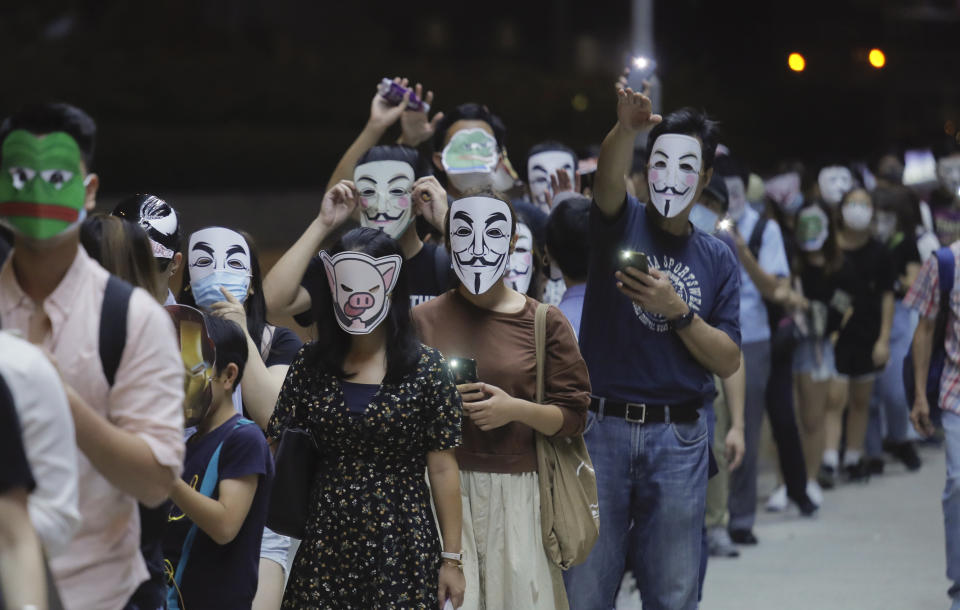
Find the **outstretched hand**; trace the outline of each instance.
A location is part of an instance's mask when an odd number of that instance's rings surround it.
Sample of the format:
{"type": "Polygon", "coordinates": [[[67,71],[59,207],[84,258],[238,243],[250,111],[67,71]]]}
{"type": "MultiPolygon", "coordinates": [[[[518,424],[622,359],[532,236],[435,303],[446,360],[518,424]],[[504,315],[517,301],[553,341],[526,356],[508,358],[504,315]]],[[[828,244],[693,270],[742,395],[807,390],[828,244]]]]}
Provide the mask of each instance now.
{"type": "MultiPolygon", "coordinates": [[[[444,116],[443,112],[438,112],[429,120],[425,109],[419,110],[408,110],[402,113],[400,120],[402,129],[400,143],[407,146],[416,147],[432,137],[436,130],[437,126],[444,116]]],[[[428,106],[432,106],[434,95],[433,91],[427,91],[424,95],[422,85],[418,82],[413,89],[416,96],[428,106]]]]}
{"type": "MultiPolygon", "coordinates": [[[[395,106],[390,105],[378,92],[374,96],[371,102],[370,115],[368,122],[368,127],[376,129],[380,131],[384,131],[398,121],[403,114],[409,101],[410,93],[405,94],[401,103],[395,106]]],[[[408,87],[408,79],[397,77],[392,80],[403,87],[408,87]]]]}
{"type": "Polygon", "coordinates": [[[412,196],[415,213],[420,214],[434,227],[441,233],[445,232],[444,222],[447,211],[447,193],[434,176],[425,176],[417,180],[413,185],[412,196]]]}
{"type": "Polygon", "coordinates": [[[618,123],[622,129],[633,132],[646,131],[662,121],[662,116],[658,114],[653,114],[651,99],[642,93],[634,92],[630,87],[617,89],[618,101],[617,111],[618,123]]]}
{"type": "Polygon", "coordinates": [[[358,193],[353,182],[348,180],[341,180],[324,195],[318,218],[328,229],[334,229],[345,221],[353,212],[356,208],[358,203],[358,193]]]}

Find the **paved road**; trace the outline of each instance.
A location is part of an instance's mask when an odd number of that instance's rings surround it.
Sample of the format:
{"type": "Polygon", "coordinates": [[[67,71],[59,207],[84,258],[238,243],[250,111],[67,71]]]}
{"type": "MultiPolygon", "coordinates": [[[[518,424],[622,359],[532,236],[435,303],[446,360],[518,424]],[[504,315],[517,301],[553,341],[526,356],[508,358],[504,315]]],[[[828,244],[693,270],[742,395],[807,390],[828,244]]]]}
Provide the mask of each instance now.
{"type": "MultiPolygon", "coordinates": [[[[868,485],[848,485],[827,493],[821,514],[812,520],[800,518],[795,509],[786,514],[760,514],[755,531],[761,544],[743,549],[739,559],[710,559],[701,610],[751,610],[755,609],[800,610],[919,610],[947,608],[943,529],[940,495],[944,484],[944,457],[941,449],[923,449],[924,466],[918,473],[908,473],[899,465],[887,464],[887,474],[872,479],[868,485]]],[[[761,490],[770,491],[774,484],[771,474],[761,478],[761,490]]]]}

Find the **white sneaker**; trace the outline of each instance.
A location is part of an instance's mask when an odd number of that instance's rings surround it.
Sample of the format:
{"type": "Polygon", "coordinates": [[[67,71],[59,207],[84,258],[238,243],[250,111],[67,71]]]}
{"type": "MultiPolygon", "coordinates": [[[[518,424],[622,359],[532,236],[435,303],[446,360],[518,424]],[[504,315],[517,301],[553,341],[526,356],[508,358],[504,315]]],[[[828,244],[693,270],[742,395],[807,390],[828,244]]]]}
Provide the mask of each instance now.
{"type": "Polygon", "coordinates": [[[785,486],[781,485],[770,496],[766,504],[766,510],[769,512],[781,512],[787,509],[788,504],[787,491],[785,486]]]}
{"type": "Polygon", "coordinates": [[[806,487],[806,492],[811,501],[819,507],[822,505],[824,497],[822,489],[816,480],[808,480],[806,487]]]}

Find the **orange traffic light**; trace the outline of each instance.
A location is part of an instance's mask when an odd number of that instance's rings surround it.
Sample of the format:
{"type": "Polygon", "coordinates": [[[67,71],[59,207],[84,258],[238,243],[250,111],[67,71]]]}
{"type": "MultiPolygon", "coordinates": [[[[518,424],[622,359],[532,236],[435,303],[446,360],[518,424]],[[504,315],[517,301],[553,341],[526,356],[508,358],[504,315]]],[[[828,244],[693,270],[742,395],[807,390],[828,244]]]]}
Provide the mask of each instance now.
{"type": "Polygon", "coordinates": [[[877,69],[884,68],[886,61],[885,55],[881,49],[874,48],[869,51],[868,56],[868,60],[871,66],[877,69]]]}
{"type": "Polygon", "coordinates": [[[804,57],[799,53],[793,52],[788,57],[788,65],[791,70],[797,72],[802,72],[805,68],[806,62],[804,57]]]}

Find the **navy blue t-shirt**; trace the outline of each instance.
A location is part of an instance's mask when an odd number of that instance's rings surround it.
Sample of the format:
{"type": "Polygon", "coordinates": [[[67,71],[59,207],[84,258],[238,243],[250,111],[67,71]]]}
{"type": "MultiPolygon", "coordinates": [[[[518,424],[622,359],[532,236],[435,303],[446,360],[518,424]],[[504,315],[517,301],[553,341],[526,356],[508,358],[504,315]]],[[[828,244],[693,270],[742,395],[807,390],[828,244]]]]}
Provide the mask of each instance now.
{"type": "MultiPolygon", "coordinates": [[[[257,589],[260,549],[273,473],[273,460],[263,433],[256,424],[236,425],[240,417],[238,413],[216,429],[200,437],[192,436],[187,442],[182,479],[195,488],[199,488],[208,464],[218,445],[223,442],[219,460],[219,481],[240,478],[250,474],[259,474],[257,489],[246,519],[234,540],[225,545],[219,545],[201,530],[197,531],[183,576],[180,588],[186,608],[231,609],[250,608],[257,589]]],[[[172,502],[169,508],[169,523],[164,539],[164,554],[176,570],[186,535],[192,523],[172,502]]],[[[218,498],[218,486],[211,497],[218,498]]]]}
{"type": "Polygon", "coordinates": [[[593,395],[610,399],[651,404],[674,404],[713,397],[713,374],[696,361],[663,317],[642,310],[617,289],[614,275],[620,250],[630,249],[646,253],[651,267],[668,273],[676,290],[692,310],[710,325],[725,332],[739,345],[739,271],[735,256],[721,240],[694,227],[688,236],[675,236],[659,230],[649,220],[644,206],[629,195],[621,212],[616,219],[605,219],[595,202],[591,207],[589,275],[584,302],[580,336],[581,351],[589,370],[593,395]]]}

